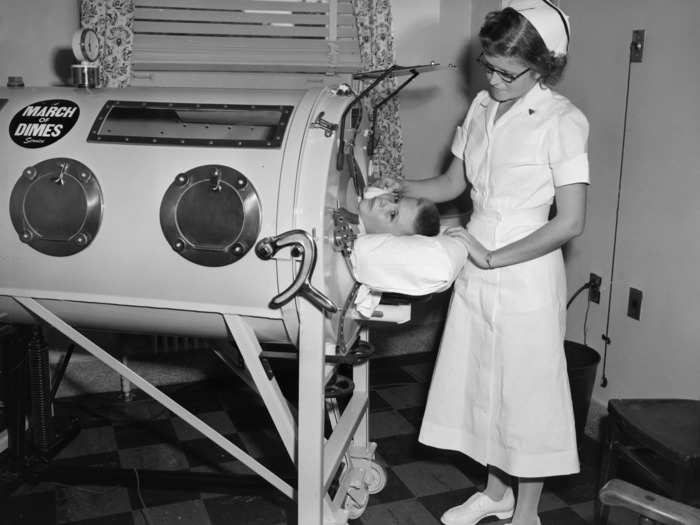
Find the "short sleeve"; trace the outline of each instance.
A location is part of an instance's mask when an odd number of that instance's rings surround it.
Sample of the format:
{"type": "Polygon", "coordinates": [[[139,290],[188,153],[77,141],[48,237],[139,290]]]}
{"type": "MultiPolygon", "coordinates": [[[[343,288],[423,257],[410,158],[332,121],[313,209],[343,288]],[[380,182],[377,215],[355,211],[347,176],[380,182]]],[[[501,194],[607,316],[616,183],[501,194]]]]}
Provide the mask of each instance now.
{"type": "Polygon", "coordinates": [[[457,127],[455,133],[452,143],[451,150],[452,154],[456,157],[460,159],[464,159],[464,151],[466,146],[467,138],[466,131],[464,125],[457,127]]]}
{"type": "Polygon", "coordinates": [[[569,103],[559,114],[555,120],[550,136],[548,154],[555,187],[575,183],[590,183],[587,143],[589,134],[589,123],[584,114],[574,106],[569,103]]]}

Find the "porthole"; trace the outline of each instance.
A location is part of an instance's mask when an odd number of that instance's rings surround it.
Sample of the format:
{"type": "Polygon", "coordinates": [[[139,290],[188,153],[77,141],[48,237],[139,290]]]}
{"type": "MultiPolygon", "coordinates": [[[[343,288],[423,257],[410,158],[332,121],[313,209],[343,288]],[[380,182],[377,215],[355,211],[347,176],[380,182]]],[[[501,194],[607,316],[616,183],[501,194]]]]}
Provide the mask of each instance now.
{"type": "Polygon", "coordinates": [[[175,252],[194,263],[206,266],[224,266],[235,262],[244,256],[253,246],[259,234],[261,219],[261,208],[259,198],[250,180],[233,168],[221,165],[203,165],[177,175],[163,197],[160,210],[161,228],[166,239],[175,252]]]}
{"type": "Polygon", "coordinates": [[[10,201],[10,213],[13,224],[21,240],[39,252],[54,256],[66,256],[75,254],[87,248],[95,238],[101,224],[103,205],[103,199],[99,183],[94,173],[81,162],[70,158],[52,158],[26,168],[12,190],[10,201]]]}

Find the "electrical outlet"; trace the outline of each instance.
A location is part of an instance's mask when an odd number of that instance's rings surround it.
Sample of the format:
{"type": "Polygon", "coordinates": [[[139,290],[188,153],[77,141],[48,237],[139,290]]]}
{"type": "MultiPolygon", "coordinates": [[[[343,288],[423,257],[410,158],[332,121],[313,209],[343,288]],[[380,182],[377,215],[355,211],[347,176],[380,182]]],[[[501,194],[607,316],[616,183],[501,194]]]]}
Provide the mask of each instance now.
{"type": "Polygon", "coordinates": [[[594,273],[590,273],[589,280],[590,287],[589,288],[589,296],[588,298],[589,302],[600,303],[600,289],[602,282],[602,278],[594,273]]]}
{"type": "Polygon", "coordinates": [[[640,319],[641,312],[641,308],[643,293],[640,289],[630,288],[629,291],[628,304],[628,308],[627,315],[632,318],[636,320],[640,319]]]}

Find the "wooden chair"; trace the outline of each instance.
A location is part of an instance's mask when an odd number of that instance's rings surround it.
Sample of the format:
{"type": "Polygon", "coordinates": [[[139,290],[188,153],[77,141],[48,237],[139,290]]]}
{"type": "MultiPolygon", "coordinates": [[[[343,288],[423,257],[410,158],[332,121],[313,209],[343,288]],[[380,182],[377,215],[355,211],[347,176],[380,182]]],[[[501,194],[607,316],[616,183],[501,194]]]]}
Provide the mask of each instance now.
{"type": "Polygon", "coordinates": [[[661,524],[668,525],[700,525],[700,509],[671,500],[654,493],[642,489],[619,479],[614,479],[607,482],[600,491],[599,496],[601,504],[607,507],[622,507],[639,514],[639,525],[661,524]]]}
{"type": "MultiPolygon", "coordinates": [[[[608,404],[609,434],[602,460],[599,489],[611,478],[620,477],[619,466],[622,461],[639,478],[641,483],[678,502],[692,505],[700,503],[700,488],[696,487],[700,479],[700,405],[700,400],[680,399],[611,399],[608,404]]],[[[608,506],[596,505],[596,517],[601,525],[607,524],[608,506]]]]}

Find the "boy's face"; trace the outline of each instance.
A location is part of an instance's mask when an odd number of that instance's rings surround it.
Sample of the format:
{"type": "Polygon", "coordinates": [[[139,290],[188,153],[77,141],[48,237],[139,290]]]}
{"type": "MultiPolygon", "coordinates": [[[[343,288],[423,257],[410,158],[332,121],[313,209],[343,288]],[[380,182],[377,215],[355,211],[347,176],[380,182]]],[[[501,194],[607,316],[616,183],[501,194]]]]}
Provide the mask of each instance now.
{"type": "Polygon", "coordinates": [[[391,233],[397,235],[410,235],[415,233],[414,223],[420,208],[418,199],[405,197],[395,202],[395,197],[391,194],[384,194],[370,199],[363,199],[359,204],[359,215],[365,227],[367,233],[391,233]]]}

